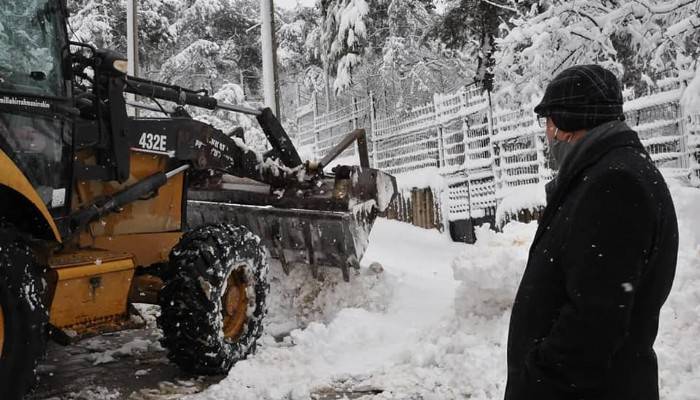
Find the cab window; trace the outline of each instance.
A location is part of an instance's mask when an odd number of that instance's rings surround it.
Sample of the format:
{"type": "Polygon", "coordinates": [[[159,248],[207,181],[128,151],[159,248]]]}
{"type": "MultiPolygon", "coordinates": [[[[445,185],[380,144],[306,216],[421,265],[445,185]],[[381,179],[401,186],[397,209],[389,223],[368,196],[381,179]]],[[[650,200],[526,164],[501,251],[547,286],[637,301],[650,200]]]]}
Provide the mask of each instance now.
{"type": "Polygon", "coordinates": [[[1,0],[0,5],[0,90],[13,91],[37,95],[63,96],[61,73],[61,48],[59,40],[57,1],[53,0],[1,0]]]}

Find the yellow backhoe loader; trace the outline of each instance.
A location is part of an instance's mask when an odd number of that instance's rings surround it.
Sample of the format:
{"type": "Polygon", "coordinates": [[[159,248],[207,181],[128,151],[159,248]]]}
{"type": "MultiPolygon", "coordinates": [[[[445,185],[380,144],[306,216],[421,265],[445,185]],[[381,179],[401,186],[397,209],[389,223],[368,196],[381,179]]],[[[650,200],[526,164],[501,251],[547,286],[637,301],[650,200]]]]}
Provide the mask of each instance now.
{"type": "Polygon", "coordinates": [[[287,134],[271,111],[221,103],[206,93],[126,75],[126,60],[114,52],[67,40],[65,0],[3,0],[0,6],[0,400],[20,399],[35,385],[35,369],[49,339],[66,345],[87,336],[133,327],[131,303],[152,303],[161,305],[159,324],[170,360],[188,371],[209,374],[223,373],[254,350],[262,331],[267,291],[267,256],[279,259],[286,272],[296,264],[340,268],[347,280],[364,253],[373,221],[396,196],[395,178],[369,167],[364,130],[353,131],[320,161],[302,162],[287,134]],[[238,128],[225,133],[188,115],[192,107],[245,113],[256,117],[270,144],[268,152],[258,154],[245,146],[245,132],[238,128]],[[330,162],[356,141],[361,165],[340,166],[326,172],[330,162]],[[127,93],[137,96],[130,106],[158,111],[157,117],[139,118],[127,115],[127,93]]]}

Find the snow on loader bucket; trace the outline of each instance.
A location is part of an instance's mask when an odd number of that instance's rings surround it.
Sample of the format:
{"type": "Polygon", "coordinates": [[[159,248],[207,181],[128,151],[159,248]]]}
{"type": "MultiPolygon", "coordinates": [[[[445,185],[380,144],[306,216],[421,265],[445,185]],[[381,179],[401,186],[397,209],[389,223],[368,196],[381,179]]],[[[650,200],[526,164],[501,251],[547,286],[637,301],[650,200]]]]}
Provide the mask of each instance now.
{"type": "MultiPolygon", "coordinates": [[[[359,268],[359,262],[367,246],[369,233],[376,217],[387,209],[397,194],[396,180],[392,175],[370,168],[365,129],[356,129],[348,134],[321,160],[303,163],[296,149],[279,121],[269,108],[251,109],[243,106],[222,103],[211,97],[183,89],[129,76],[130,82],[127,92],[178,102],[214,110],[224,110],[255,116],[271,147],[265,154],[259,154],[245,146],[243,129],[238,128],[227,135],[213,134],[203,142],[195,136],[179,140],[185,144],[179,152],[197,160],[196,164],[206,165],[199,177],[196,170],[191,173],[190,187],[187,194],[187,221],[190,230],[206,224],[225,222],[246,226],[263,240],[272,257],[279,259],[287,272],[293,264],[301,263],[310,265],[315,273],[320,265],[340,268],[347,281],[350,268],[359,268]],[[327,172],[329,164],[356,141],[360,166],[337,166],[327,172]]],[[[155,110],[164,109],[128,101],[133,106],[155,110]]]]}
{"type": "Polygon", "coordinates": [[[370,230],[378,214],[386,210],[397,193],[395,178],[381,171],[368,167],[364,130],[357,130],[351,133],[319,163],[306,162],[303,177],[294,181],[287,181],[284,189],[275,190],[269,186],[253,180],[224,176],[219,184],[198,190],[191,190],[188,197],[187,213],[188,223],[193,227],[215,222],[228,222],[245,226],[262,238],[272,257],[278,259],[287,273],[294,264],[305,264],[311,266],[314,276],[318,276],[318,267],[334,267],[342,269],[344,280],[349,280],[350,268],[357,269],[368,244],[370,230]],[[357,139],[362,166],[337,166],[330,175],[323,172],[323,167],[350,145],[357,139]]]}
{"type": "MultiPolygon", "coordinates": [[[[187,221],[190,229],[213,223],[228,222],[245,226],[260,237],[270,251],[271,256],[280,260],[286,272],[295,263],[309,264],[316,273],[319,266],[337,267],[343,271],[344,279],[349,280],[349,268],[357,268],[368,243],[369,232],[378,214],[386,210],[398,193],[394,176],[369,167],[365,129],[356,129],[345,136],[322,160],[302,162],[295,147],[279,121],[269,108],[257,110],[219,102],[213,98],[178,88],[131,77],[128,92],[179,102],[184,95],[184,103],[214,110],[225,110],[255,116],[271,147],[265,154],[257,154],[245,146],[243,129],[239,128],[230,133],[230,137],[212,136],[207,143],[193,142],[184,147],[201,150],[207,145],[213,145],[214,149],[193,158],[204,158],[199,163],[209,165],[209,170],[197,179],[195,172],[187,196],[187,221]],[[337,166],[329,172],[325,170],[333,160],[356,141],[360,166],[337,166]],[[212,169],[219,171],[219,175],[213,174],[212,169]]],[[[127,102],[133,106],[154,110],[163,109],[134,102],[127,102]]]]}

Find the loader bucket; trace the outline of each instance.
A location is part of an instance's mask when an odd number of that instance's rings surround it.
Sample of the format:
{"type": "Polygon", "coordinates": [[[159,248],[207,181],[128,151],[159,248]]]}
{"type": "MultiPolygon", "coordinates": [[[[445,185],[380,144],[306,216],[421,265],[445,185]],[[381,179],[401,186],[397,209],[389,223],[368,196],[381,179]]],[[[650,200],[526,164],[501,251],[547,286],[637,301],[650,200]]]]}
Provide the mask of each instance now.
{"type": "Polygon", "coordinates": [[[261,238],[273,257],[279,260],[287,273],[294,264],[308,264],[316,277],[319,267],[333,267],[342,269],[344,280],[349,280],[350,268],[359,269],[361,259],[368,245],[371,228],[379,213],[385,211],[396,196],[397,191],[395,179],[388,174],[368,168],[350,167],[340,174],[304,189],[289,188],[286,195],[280,196],[265,192],[263,185],[248,182],[226,185],[216,190],[211,189],[190,191],[188,195],[187,214],[188,225],[191,229],[204,224],[224,222],[245,226],[261,238]]]}

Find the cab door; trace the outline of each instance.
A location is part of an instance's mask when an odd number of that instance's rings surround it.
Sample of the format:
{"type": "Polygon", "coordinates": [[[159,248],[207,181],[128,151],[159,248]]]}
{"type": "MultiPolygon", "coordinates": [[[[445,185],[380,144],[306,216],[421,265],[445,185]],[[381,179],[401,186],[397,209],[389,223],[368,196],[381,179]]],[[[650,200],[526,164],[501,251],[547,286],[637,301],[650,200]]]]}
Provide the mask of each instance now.
{"type": "Polygon", "coordinates": [[[56,218],[66,215],[70,210],[72,163],[72,140],[73,118],[69,111],[72,106],[67,79],[63,69],[63,55],[67,41],[64,9],[59,0],[3,0],[0,4],[0,151],[10,158],[34,189],[44,207],[56,218]]]}

